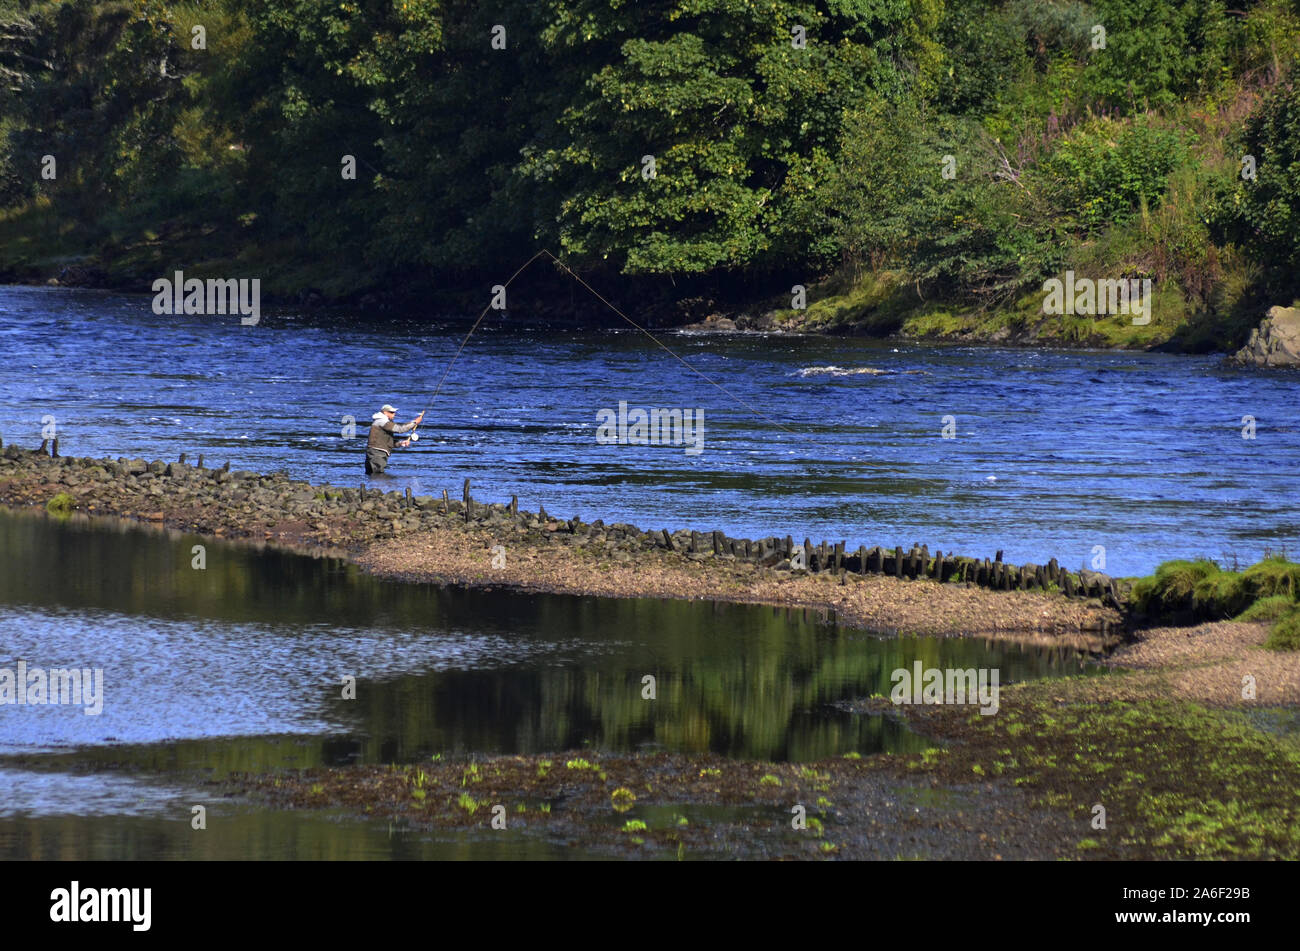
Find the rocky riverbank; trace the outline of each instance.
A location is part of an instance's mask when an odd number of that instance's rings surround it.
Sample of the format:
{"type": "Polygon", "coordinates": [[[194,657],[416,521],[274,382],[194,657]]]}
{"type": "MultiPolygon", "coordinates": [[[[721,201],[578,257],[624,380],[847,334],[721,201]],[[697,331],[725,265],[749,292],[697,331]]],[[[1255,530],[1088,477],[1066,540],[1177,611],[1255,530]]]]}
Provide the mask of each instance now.
{"type": "Polygon", "coordinates": [[[1270,307],[1261,325],[1252,331],[1246,345],[1233,356],[1234,361],[1241,364],[1265,367],[1300,367],[1300,308],[1270,307]]]}
{"type": "Polygon", "coordinates": [[[366,487],[313,486],[281,472],[265,474],[205,466],[203,457],[175,462],[67,457],[11,446],[0,449],[0,504],[124,517],[227,539],[247,539],[344,555],[375,574],[434,582],[621,597],[642,596],[761,603],[833,611],[842,623],[917,634],[984,634],[1026,639],[1044,637],[1098,651],[1121,640],[1126,586],[1102,574],[1064,571],[1053,559],[1044,565],[1010,565],[999,560],[929,552],[927,546],[850,549],[844,542],[796,543],[792,538],[736,539],[715,531],[653,529],[554,516],[519,508],[517,500],[488,504],[474,499],[468,483],[458,499],[384,492],[366,487]]]}

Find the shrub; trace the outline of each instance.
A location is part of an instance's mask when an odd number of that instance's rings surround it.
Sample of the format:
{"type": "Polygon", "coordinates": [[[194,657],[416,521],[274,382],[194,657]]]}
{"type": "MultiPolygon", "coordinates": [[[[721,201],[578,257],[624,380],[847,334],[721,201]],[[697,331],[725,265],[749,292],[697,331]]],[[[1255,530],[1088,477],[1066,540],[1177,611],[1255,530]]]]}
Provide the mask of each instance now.
{"type": "Polygon", "coordinates": [[[1107,226],[1129,220],[1144,201],[1154,208],[1165,193],[1169,175],[1183,160],[1189,143],[1183,133],[1141,119],[1131,123],[1119,123],[1103,120],[1088,124],[1071,133],[1045,163],[1045,169],[1056,182],[1057,199],[1068,217],[1073,218],[1081,230],[1094,235],[1107,226]]]}
{"type": "Polygon", "coordinates": [[[1294,171],[1300,160],[1300,85],[1292,77],[1269,92],[1246,120],[1240,138],[1233,143],[1240,155],[1252,155],[1256,162],[1256,180],[1246,180],[1235,174],[1231,185],[1225,185],[1212,214],[1217,237],[1235,241],[1251,256],[1268,266],[1280,266],[1290,272],[1300,266],[1300,184],[1294,171]]]}

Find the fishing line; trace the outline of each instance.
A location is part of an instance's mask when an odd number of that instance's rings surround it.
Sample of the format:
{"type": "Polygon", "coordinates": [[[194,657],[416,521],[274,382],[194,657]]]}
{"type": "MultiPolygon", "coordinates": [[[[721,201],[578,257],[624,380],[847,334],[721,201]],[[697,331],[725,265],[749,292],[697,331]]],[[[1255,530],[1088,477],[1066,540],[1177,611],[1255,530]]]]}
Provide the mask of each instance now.
{"type": "MultiPolygon", "coordinates": [[[[626,315],[547,249],[542,249],[514,272],[502,287],[506,288],[537,259],[544,256],[550,259],[626,322],[642,333],[693,373],[718,389],[735,402],[743,406],[752,414],[791,434],[797,433],[793,430],[763,413],[719,383],[693,367],[646,329],[626,315]]],[[[475,331],[492,306],[490,301],[473,324],[453,356],[437,386],[427,402],[423,413],[437,397],[453,366],[475,331]]]]}

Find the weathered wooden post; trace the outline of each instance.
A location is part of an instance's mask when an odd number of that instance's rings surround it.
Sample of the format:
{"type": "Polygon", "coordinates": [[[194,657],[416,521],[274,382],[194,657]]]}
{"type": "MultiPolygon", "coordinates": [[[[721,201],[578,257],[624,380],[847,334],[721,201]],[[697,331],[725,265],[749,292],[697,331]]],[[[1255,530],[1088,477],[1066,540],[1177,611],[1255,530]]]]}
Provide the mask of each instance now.
{"type": "Polygon", "coordinates": [[[464,521],[468,523],[471,519],[473,502],[471,494],[471,481],[468,477],[464,480],[463,491],[464,521]]]}
{"type": "Polygon", "coordinates": [[[518,506],[517,495],[512,495],[509,507],[510,514],[513,519],[518,516],[518,506]]]}

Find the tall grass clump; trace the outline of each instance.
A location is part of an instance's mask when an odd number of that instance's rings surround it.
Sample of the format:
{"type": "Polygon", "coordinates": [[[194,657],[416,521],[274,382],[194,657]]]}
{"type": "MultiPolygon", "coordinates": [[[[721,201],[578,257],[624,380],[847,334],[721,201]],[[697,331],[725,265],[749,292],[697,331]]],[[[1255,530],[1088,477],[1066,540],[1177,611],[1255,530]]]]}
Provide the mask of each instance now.
{"type": "Polygon", "coordinates": [[[1265,644],[1267,648],[1275,650],[1300,650],[1300,605],[1295,605],[1275,623],[1265,644]]]}
{"type": "Polygon", "coordinates": [[[1153,575],[1136,581],[1132,587],[1131,602],[1135,611],[1150,618],[1180,622],[1207,620],[1274,621],[1267,646],[1274,649],[1300,649],[1300,566],[1281,556],[1270,556],[1240,572],[1225,571],[1209,559],[1169,561],[1161,564],[1153,575]]]}

